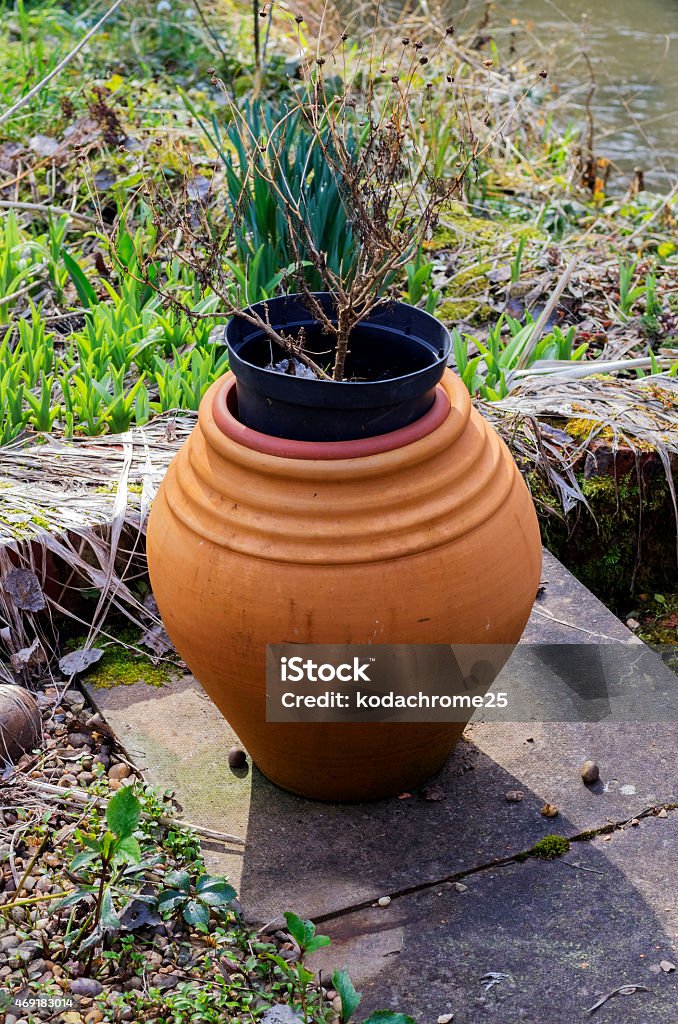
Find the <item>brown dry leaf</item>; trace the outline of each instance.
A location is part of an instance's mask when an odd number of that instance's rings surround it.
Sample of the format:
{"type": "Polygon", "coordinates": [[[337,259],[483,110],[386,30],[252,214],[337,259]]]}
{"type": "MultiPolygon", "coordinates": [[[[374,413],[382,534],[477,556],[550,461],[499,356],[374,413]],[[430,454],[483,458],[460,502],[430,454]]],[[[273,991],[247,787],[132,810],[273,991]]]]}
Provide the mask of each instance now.
{"type": "Polygon", "coordinates": [[[18,673],[27,668],[45,661],[46,659],[44,652],[40,646],[39,639],[36,637],[30,647],[26,647],[11,655],[10,662],[13,670],[18,673]]]}
{"type": "Polygon", "coordinates": [[[540,812],[542,816],[548,818],[552,818],[558,815],[559,812],[557,807],[549,803],[545,803],[540,812]]]}
{"type": "Polygon", "coordinates": [[[22,611],[37,612],[45,609],[46,605],[45,597],[38,579],[35,573],[27,569],[17,568],[12,570],[7,574],[2,582],[3,589],[14,601],[17,607],[22,611]]]}
{"type": "Polygon", "coordinates": [[[63,675],[68,677],[85,671],[94,664],[100,660],[103,655],[104,651],[98,648],[90,648],[76,651],[69,653],[59,660],[59,668],[63,675]]]}

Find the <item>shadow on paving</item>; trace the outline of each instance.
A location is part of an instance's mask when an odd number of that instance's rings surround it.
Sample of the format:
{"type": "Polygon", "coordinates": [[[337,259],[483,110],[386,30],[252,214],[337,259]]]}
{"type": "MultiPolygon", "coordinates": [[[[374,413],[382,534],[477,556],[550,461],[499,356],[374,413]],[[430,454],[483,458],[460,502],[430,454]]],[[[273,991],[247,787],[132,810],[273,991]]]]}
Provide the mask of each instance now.
{"type": "Polygon", "coordinates": [[[542,725],[521,723],[472,726],[468,733],[476,742],[461,741],[442,772],[426,787],[404,799],[390,799],[362,805],[323,804],[299,799],[272,786],[255,768],[252,772],[245,851],[240,863],[239,891],[244,908],[253,920],[268,922],[286,908],[316,919],[388,894],[406,891],[488,865],[531,849],[544,835],[553,833],[569,837],[605,826],[608,821],[624,822],[652,805],[676,800],[675,727],[651,725],[634,727],[608,723],[542,725]],[[602,779],[592,787],[583,786],[579,774],[582,762],[593,755],[601,766],[602,779]],[[545,802],[555,804],[561,812],[550,820],[539,813],[545,802]],[[524,793],[521,803],[508,803],[505,794],[515,789],[524,793]]]}
{"type": "Polygon", "coordinates": [[[645,818],[639,826],[615,833],[612,840],[574,843],[564,858],[553,861],[532,860],[482,871],[466,878],[467,891],[459,893],[451,882],[395,899],[387,908],[368,908],[323,922],[320,930],[332,935],[333,945],[315,956],[312,964],[326,973],[335,965],[347,966],[363,995],[362,1011],[388,1007],[412,1014],[420,1024],[435,1024],[438,1016],[453,1013],[454,1024],[570,1024],[591,1019],[606,1024],[676,1024],[678,993],[677,973],[653,973],[649,968],[663,960],[676,961],[676,890],[674,877],[678,817],[675,812],[669,819],[645,818]],[[644,986],[649,991],[613,997],[592,1015],[587,1012],[601,996],[631,983],[644,986]]]}

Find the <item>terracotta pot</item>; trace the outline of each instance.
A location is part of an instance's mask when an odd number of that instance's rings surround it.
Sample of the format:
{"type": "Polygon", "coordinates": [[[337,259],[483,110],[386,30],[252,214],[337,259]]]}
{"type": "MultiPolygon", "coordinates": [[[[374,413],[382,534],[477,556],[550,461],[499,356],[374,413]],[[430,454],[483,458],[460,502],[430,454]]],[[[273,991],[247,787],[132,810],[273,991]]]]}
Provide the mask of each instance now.
{"type": "Polygon", "coordinates": [[[540,579],[541,551],[539,528],[530,495],[506,446],[474,409],[464,385],[447,370],[430,412],[401,431],[356,441],[320,443],[277,439],[246,428],[238,420],[231,374],[212,385],[201,405],[198,425],[172,463],[155,500],[148,525],[147,551],[152,585],[164,623],[181,656],[240,737],[262,772],[276,784],[301,795],[328,800],[365,800],[395,794],[424,781],[441,767],[464,728],[463,723],[287,724],[265,722],[265,650],[268,643],[517,643],[528,618],[540,579]]]}

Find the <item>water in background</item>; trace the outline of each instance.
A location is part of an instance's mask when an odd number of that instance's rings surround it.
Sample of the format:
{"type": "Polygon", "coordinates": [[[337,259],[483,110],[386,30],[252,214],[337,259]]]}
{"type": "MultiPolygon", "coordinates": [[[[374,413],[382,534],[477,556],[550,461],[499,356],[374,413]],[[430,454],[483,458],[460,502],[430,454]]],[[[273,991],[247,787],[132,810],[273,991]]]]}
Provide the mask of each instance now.
{"type": "MultiPolygon", "coordinates": [[[[631,179],[634,167],[642,166],[647,186],[664,192],[678,182],[678,0],[599,0],[594,4],[583,0],[496,0],[492,9],[489,28],[503,54],[508,49],[510,32],[514,32],[518,56],[522,45],[531,56],[543,46],[552,80],[568,93],[567,117],[578,124],[586,120],[585,100],[590,87],[589,72],[581,51],[585,48],[592,65],[597,85],[592,101],[596,127],[596,154],[613,160],[612,184],[616,192],[631,179]]],[[[479,23],[485,7],[483,0],[446,0],[444,6],[461,27],[479,23]]]]}

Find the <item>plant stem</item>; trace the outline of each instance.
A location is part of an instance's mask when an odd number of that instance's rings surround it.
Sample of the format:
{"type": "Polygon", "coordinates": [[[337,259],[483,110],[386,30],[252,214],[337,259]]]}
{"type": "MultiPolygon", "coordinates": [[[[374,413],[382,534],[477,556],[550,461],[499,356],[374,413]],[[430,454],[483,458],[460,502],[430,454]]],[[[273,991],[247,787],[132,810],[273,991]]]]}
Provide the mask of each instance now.
{"type": "MultiPolygon", "coordinates": [[[[94,914],[93,926],[95,930],[98,926],[101,913],[103,899],[110,861],[109,856],[102,858],[102,866],[98,894],[94,914]]],[[[91,969],[95,951],[95,947],[93,944],[89,954],[86,971],[89,972],[91,969]]]]}
{"type": "Polygon", "coordinates": [[[43,902],[65,897],[69,895],[70,891],[64,891],[58,893],[48,894],[38,897],[22,899],[0,906],[0,915],[4,915],[5,912],[17,907],[33,905],[43,902]]]}
{"type": "Polygon", "coordinates": [[[348,353],[348,345],[350,330],[350,317],[351,311],[350,307],[340,306],[338,310],[336,345],[335,359],[332,376],[332,380],[339,381],[344,380],[345,366],[346,360],[348,353]]]}

